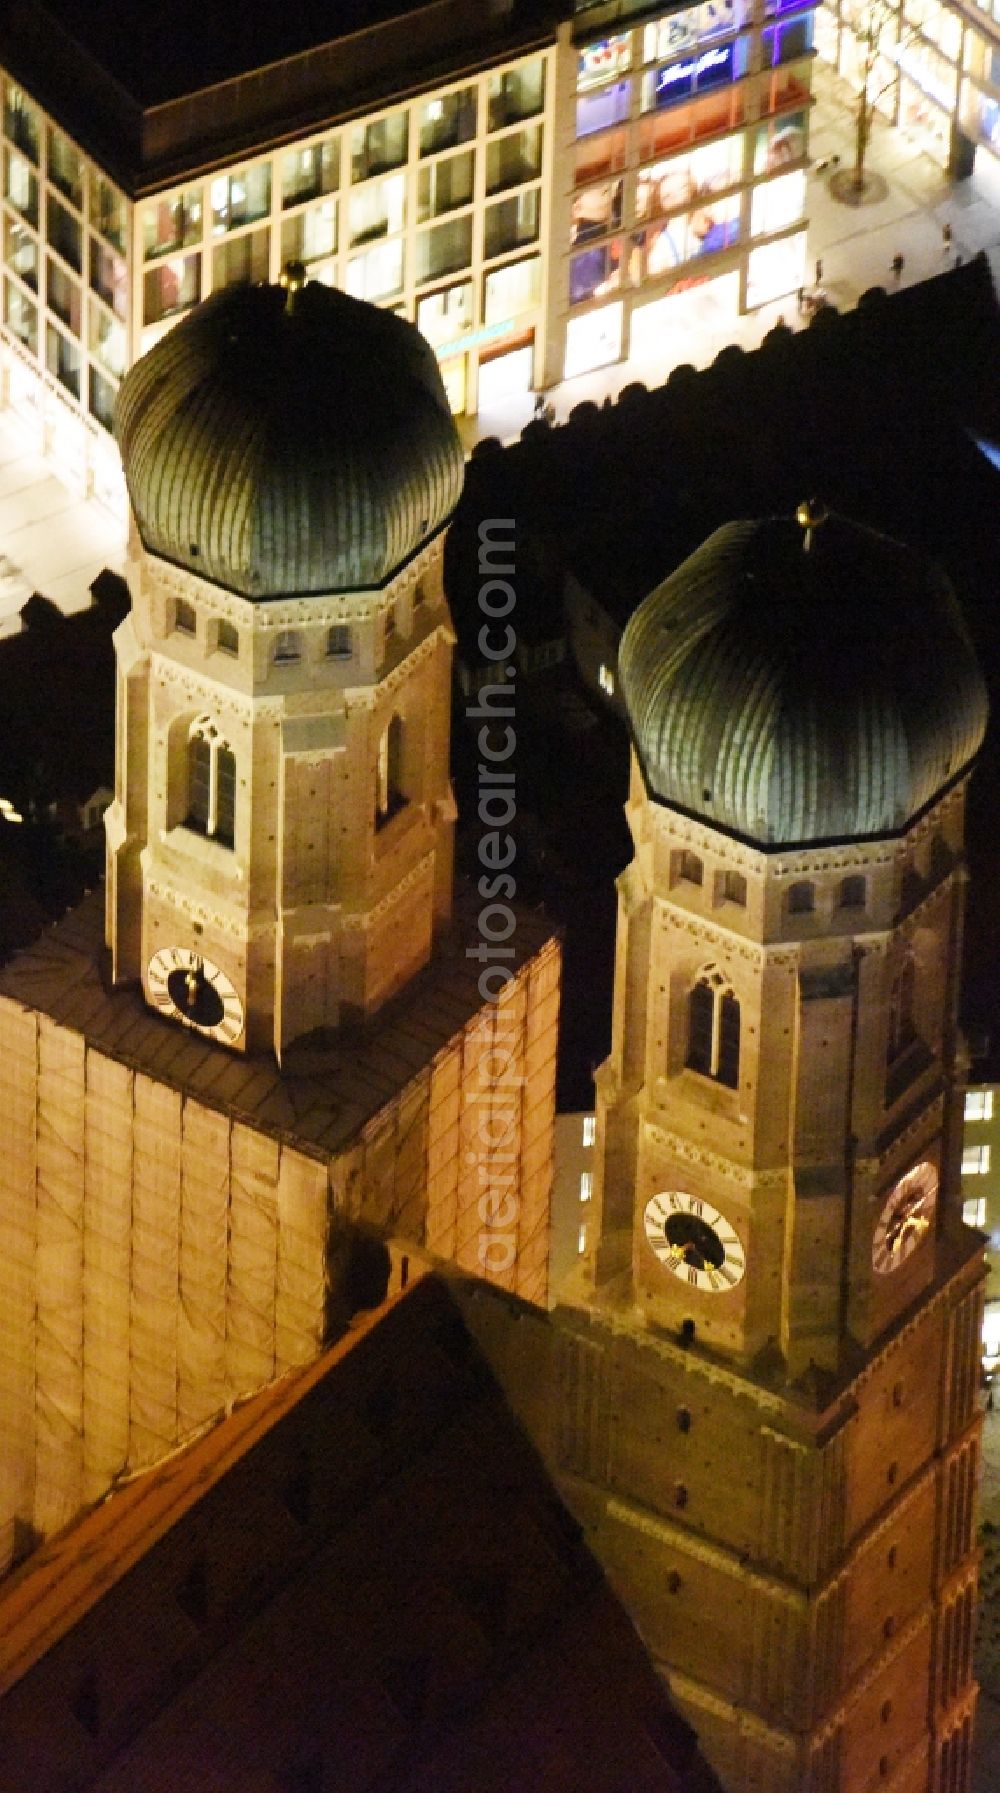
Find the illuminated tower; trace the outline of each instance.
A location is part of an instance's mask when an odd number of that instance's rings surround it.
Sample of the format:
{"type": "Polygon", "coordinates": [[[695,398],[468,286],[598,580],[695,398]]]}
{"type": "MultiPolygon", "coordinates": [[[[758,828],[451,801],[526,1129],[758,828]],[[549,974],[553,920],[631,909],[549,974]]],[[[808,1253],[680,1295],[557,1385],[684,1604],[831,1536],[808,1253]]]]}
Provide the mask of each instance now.
{"type": "Polygon", "coordinates": [[[9,1544],[60,1528],[123,1473],[158,1460],[238,1398],[314,1357],[357,1311],[408,1280],[414,1253],[454,1263],[534,1302],[546,1299],[559,955],[546,923],[521,915],[500,988],[483,991],[470,903],[451,904],[453,807],[449,775],[451,625],[442,587],[443,534],[462,487],[463,459],[432,351],[405,321],[292,274],[284,286],[227,289],[179,324],[126,377],[118,427],[133,512],[129,615],[118,629],[116,795],[107,816],[107,886],[0,971],[0,1099],[8,1135],[0,1176],[0,1537],[9,1544]],[[503,1199],[497,1199],[486,1118],[503,1129],[503,1199]]]}
{"type": "Polygon", "coordinates": [[[235,288],[208,302],[158,344],[124,382],[117,425],[134,519],[129,570],[133,609],[118,632],[119,714],[117,789],[108,817],[108,927],[116,981],[142,979],[148,999],[169,1015],[237,1049],[272,1045],[277,1057],[299,1035],[370,1013],[429,959],[434,933],[451,911],[453,807],[447,766],[452,633],[441,575],[444,529],[461,490],[463,460],[432,354],[416,332],[391,315],[293,275],[284,287],[235,288]]]}
{"type": "Polygon", "coordinates": [[[571,1299],[612,1326],[586,1436],[566,1451],[601,1552],[730,1793],[856,1793],[879,1786],[957,1793],[966,1786],[974,1694],[971,1655],[976,1575],[974,1501],[980,1420],[976,1398],[982,1279],[981,1240],[961,1225],[959,1106],[954,1089],[966,778],[986,727],[985,690],[947,581],[898,544],[807,505],[795,521],[735,522],[721,529],[638,608],[624,635],[619,668],[635,746],[628,814],[636,857],[622,876],[612,1052],[599,1073],[594,1248],[571,1299]],[[596,1504],[588,1483],[612,1489],[596,1504]]]}

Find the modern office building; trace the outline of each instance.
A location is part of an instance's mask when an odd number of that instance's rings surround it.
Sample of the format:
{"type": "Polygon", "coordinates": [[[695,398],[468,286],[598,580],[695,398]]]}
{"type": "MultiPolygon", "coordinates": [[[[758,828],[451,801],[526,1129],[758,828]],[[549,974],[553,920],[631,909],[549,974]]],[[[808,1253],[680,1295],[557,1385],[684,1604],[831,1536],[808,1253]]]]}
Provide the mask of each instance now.
{"type": "Polygon", "coordinates": [[[805,201],[814,0],[716,0],[667,12],[660,6],[456,1],[402,0],[376,8],[332,7],[329,40],[299,34],[277,7],[256,35],[211,24],[178,0],[138,18],[125,7],[80,8],[61,0],[25,0],[8,23],[4,41],[2,395],[70,483],[123,507],[119,461],[110,436],[118,384],[128,366],[198,301],[231,284],[275,280],[287,260],[303,260],[311,276],[411,318],[434,348],[456,414],[621,358],[707,305],[732,315],[798,288],[805,268],[805,201]]]}
{"type": "MultiPolygon", "coordinates": [[[[876,22],[875,57],[870,88],[882,117],[906,130],[935,162],[959,179],[972,173],[975,162],[1000,156],[1000,0],[972,0],[965,6],[945,0],[890,0],[871,11],[876,22]]],[[[816,19],[816,52],[845,76],[855,80],[864,52],[855,30],[863,15],[852,0],[824,0],[816,19]]]]}

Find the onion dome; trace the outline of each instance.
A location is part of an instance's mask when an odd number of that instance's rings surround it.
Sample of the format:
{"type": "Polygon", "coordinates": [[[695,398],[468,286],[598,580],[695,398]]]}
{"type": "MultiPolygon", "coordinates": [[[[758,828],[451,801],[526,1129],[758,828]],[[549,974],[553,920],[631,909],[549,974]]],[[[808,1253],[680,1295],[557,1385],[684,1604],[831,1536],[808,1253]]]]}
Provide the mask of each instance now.
{"type": "Polygon", "coordinates": [[[116,427],[131,504],[141,538],[149,551],[253,600],[380,587],[447,521],[457,504],[463,480],[463,457],[434,354],[415,327],[391,314],[304,278],[301,268],[287,270],[282,284],[228,288],[196,308],[135,364],[120,388],[116,427]]]}
{"type": "Polygon", "coordinates": [[[791,519],[731,522],[717,531],[638,607],[625,630],[620,652],[621,685],[639,761],[651,796],[764,847],[884,836],[900,830],[968,765],[981,745],[988,717],[985,687],[953,592],[944,574],[896,541],[825,511],[813,501],[791,519]]]}

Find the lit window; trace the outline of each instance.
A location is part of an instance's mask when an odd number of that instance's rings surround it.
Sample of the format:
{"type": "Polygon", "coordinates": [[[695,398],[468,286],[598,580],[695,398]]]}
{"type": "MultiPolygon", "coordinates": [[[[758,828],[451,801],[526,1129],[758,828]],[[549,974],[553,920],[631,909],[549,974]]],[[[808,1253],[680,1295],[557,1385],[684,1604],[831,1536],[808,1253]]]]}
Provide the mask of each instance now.
{"type": "Polygon", "coordinates": [[[984,1174],[988,1174],[991,1167],[991,1147],[987,1145],[964,1147],[962,1155],[961,1174],[965,1176],[984,1174]]]}
{"type": "Polygon", "coordinates": [[[400,715],[394,715],[381,737],[379,744],[376,773],[376,827],[382,827],[405,803],[402,784],[403,723],[400,715]]]}
{"type": "Polygon", "coordinates": [[[993,1113],[993,1090],[967,1090],[965,1097],[964,1110],[964,1117],[966,1121],[986,1121],[992,1119],[993,1113]]]}
{"type": "Polygon", "coordinates": [[[913,1042],[916,1036],[913,1014],[915,987],[915,967],[912,958],[907,958],[893,980],[890,997],[889,1037],[887,1047],[887,1059],[890,1064],[903,1053],[913,1042]]]}
{"type": "Polygon", "coordinates": [[[587,1228],[585,1224],[581,1224],[579,1228],[578,1237],[578,1254],[582,1254],[586,1251],[587,1243],[587,1228]]]}
{"type": "Polygon", "coordinates": [[[981,1229],[985,1228],[987,1204],[985,1196],[971,1199],[963,1203],[962,1214],[963,1223],[968,1226],[981,1229]]]}
{"type": "Polygon", "coordinates": [[[596,1117],[592,1115],[584,1116],[582,1127],[582,1143],[584,1147],[592,1147],[595,1141],[596,1131],[596,1117]]]}
{"type": "Polygon", "coordinates": [[[721,973],[714,969],[704,971],[689,995],[687,1067],[734,1089],[738,1087],[740,1042],[740,1006],[732,990],[727,987],[721,973]]]}
{"type": "Polygon", "coordinates": [[[601,664],[598,674],[599,687],[609,696],[613,696],[615,689],[614,673],[606,664],[601,664]]]}
{"type": "Polygon", "coordinates": [[[580,1202],[589,1202],[592,1198],[592,1187],[593,1179],[591,1171],[585,1171],[581,1174],[580,1181],[580,1202]]]}
{"type": "Polygon", "coordinates": [[[223,846],[232,847],[234,840],[235,788],[235,757],[228,742],[222,737],[210,716],[201,716],[192,725],[188,739],[188,810],[184,825],[217,840],[223,846]]]}

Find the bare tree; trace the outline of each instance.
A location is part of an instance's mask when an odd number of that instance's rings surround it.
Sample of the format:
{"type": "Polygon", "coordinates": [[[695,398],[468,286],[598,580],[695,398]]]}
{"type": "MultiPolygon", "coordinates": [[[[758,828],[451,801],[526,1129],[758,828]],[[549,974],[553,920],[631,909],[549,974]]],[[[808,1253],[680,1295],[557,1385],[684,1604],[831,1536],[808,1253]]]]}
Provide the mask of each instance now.
{"type": "MultiPolygon", "coordinates": [[[[850,175],[850,188],[857,197],[864,192],[866,184],[866,159],[875,111],[880,100],[897,79],[896,71],[880,86],[876,85],[880,66],[897,45],[895,34],[899,13],[890,0],[869,0],[859,12],[854,25],[854,35],[858,50],[858,88],[854,102],[854,160],[850,175]]],[[[913,36],[911,31],[900,41],[899,48],[913,36]]]]}

